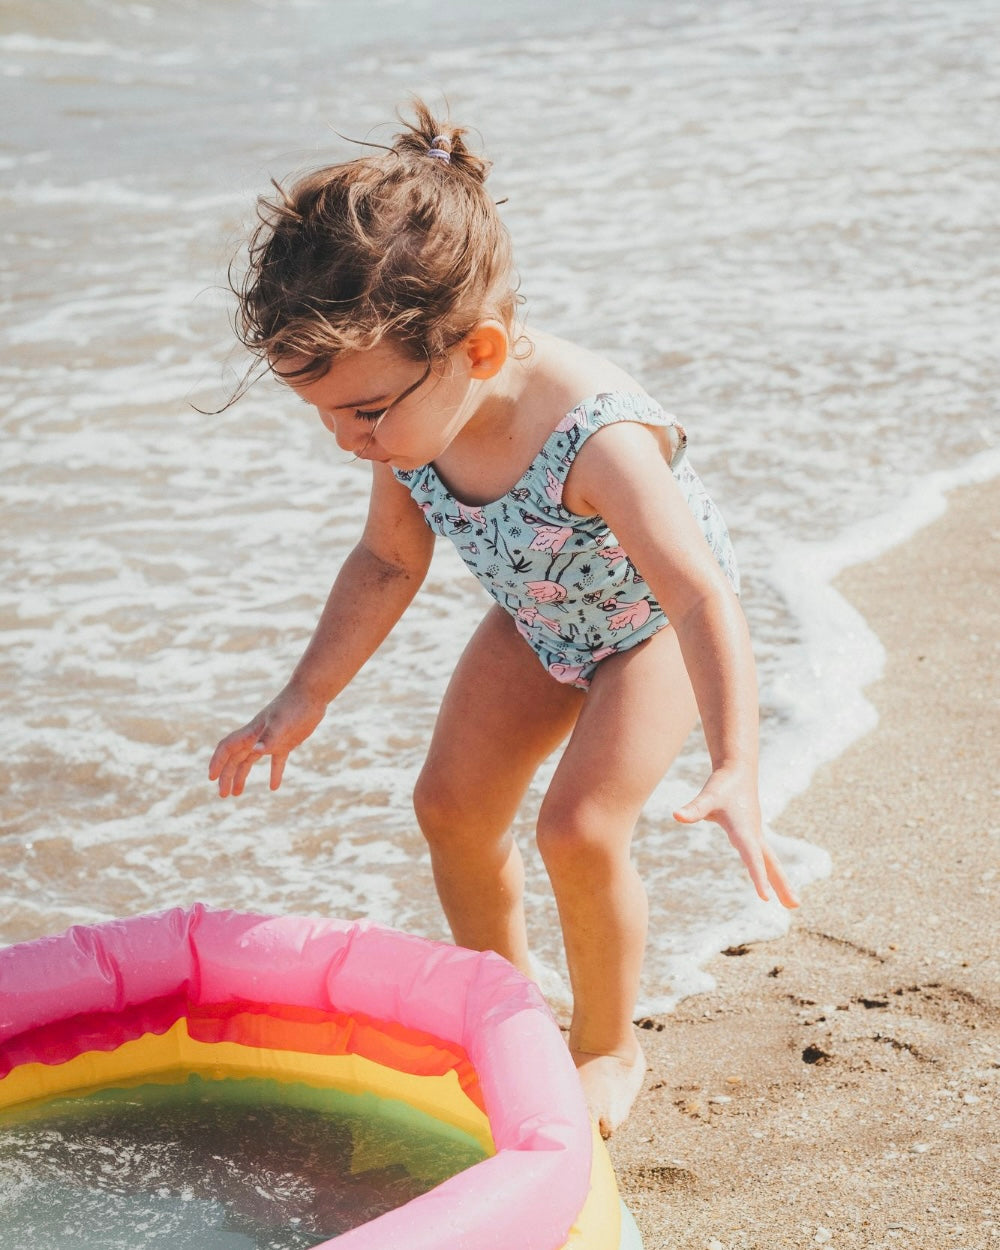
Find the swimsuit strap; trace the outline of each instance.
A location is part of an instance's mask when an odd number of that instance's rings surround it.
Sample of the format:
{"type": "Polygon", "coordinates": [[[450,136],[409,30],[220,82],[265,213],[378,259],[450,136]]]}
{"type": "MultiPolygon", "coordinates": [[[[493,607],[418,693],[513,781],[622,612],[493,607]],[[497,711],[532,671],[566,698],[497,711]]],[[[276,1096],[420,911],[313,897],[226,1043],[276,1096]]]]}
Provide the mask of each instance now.
{"type": "Polygon", "coordinates": [[[553,470],[560,479],[565,479],[577,451],[589,437],[606,426],[627,421],[666,429],[671,432],[671,468],[675,467],[683,456],[687,442],[686,433],[673,415],[665,412],[659,404],[648,395],[638,392],[616,391],[599,393],[574,406],[558,424],[537,463],[544,460],[546,469],[553,470]]]}

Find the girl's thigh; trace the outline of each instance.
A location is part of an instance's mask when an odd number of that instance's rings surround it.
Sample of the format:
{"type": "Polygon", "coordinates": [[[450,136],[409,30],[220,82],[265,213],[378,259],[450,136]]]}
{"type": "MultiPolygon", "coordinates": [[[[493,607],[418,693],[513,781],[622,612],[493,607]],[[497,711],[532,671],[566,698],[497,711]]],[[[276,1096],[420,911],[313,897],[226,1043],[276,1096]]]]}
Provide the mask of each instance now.
{"type": "Polygon", "coordinates": [[[496,826],[498,833],[508,827],[536,769],[570,732],[586,697],[582,691],[556,682],[544,669],[536,655],[518,633],[511,617],[497,605],[483,619],[461,656],[446,691],[415,797],[418,807],[444,815],[470,814],[477,826],[496,826]]]}
{"type": "Polygon", "coordinates": [[[669,625],[647,641],[600,664],[548,792],[543,811],[543,822],[554,830],[574,828],[581,833],[616,829],[627,841],[641,809],[678,754],[697,719],[697,706],[674,629],[669,625]]]}

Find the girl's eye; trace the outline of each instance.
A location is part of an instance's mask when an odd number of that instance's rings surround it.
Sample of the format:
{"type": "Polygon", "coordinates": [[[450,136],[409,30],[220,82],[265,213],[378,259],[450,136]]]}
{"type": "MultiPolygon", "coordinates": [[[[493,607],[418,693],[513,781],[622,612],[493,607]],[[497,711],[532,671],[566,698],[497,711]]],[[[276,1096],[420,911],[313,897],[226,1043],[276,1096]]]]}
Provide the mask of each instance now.
{"type": "Polygon", "coordinates": [[[378,410],[355,410],[355,418],[365,421],[372,422],[377,421],[383,417],[388,410],[388,407],[378,410]]]}

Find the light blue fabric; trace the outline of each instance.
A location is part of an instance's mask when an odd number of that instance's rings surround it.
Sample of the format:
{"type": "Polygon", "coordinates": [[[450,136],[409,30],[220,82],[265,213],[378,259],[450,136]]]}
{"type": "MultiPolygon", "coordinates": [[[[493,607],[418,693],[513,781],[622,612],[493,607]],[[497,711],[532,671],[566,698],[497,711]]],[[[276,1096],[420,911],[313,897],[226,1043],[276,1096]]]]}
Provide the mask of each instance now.
{"type": "Polygon", "coordinates": [[[397,479],[406,486],[433,531],[452,540],[463,559],[491,595],[514,617],[518,629],[555,680],[586,689],[597,663],[652,636],[667,623],[667,616],[601,516],[580,517],[562,507],[562,489],[578,450],[593,433],[607,425],[626,420],[669,429],[674,452],[670,467],[720,566],[737,592],[739,588],[735,559],[724,521],[686,458],[686,436],[681,426],[649,396],[628,392],[601,393],[577,405],[558,423],[521,479],[500,500],[472,506],[453,498],[431,463],[415,470],[393,470],[397,479]]]}

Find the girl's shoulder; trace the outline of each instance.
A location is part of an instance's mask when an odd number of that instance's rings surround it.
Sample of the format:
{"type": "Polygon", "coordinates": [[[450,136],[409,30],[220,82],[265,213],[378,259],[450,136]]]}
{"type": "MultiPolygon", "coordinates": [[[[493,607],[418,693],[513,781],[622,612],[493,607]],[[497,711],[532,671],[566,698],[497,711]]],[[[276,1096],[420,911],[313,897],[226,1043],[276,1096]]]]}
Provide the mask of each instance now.
{"type": "Polygon", "coordinates": [[[531,352],[524,361],[528,378],[525,398],[532,399],[532,391],[566,412],[585,398],[599,393],[639,391],[643,389],[627,371],[598,353],[559,337],[536,331],[530,337],[531,352]]]}
{"type": "Polygon", "coordinates": [[[533,336],[529,386],[524,393],[525,409],[536,413],[535,424],[558,433],[574,430],[574,443],[582,436],[619,421],[635,421],[650,425],[671,426],[676,420],[624,369],[596,353],[563,339],[540,333],[533,336]]]}

